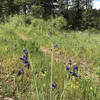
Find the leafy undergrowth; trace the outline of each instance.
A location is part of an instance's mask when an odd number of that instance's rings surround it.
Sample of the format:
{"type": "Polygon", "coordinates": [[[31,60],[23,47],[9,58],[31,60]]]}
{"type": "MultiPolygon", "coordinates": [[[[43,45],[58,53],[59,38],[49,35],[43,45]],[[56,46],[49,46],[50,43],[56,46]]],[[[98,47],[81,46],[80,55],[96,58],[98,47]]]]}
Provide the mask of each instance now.
{"type": "Polygon", "coordinates": [[[9,19],[9,21],[0,25],[0,95],[11,97],[15,98],[15,100],[66,100],[100,100],[100,47],[99,34],[90,34],[88,31],[80,32],[73,31],[67,32],[64,30],[60,29],[62,26],[62,24],[58,24],[60,20],[62,23],[62,18],[55,19],[49,20],[47,22],[40,19],[31,18],[29,15],[28,17],[22,16],[13,16],[15,17],[9,19]],[[27,23],[27,20],[30,20],[30,23],[27,23]]]}

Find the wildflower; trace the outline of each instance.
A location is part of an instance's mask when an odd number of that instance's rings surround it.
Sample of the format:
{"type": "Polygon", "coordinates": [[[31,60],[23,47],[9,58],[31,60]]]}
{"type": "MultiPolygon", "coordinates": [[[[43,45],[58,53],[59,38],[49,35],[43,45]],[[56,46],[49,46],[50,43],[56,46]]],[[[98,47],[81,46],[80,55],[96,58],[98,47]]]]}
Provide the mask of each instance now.
{"type": "Polygon", "coordinates": [[[14,47],[16,47],[16,44],[14,44],[14,47]]]}
{"type": "Polygon", "coordinates": [[[71,88],[75,88],[73,89],[78,88],[79,88],[79,86],[73,83],[70,84],[71,88]]]}
{"type": "Polygon", "coordinates": [[[25,65],[23,66],[29,69],[30,63],[29,65],[28,58],[28,53],[27,49],[24,48],[23,51],[25,54],[22,58],[19,58],[22,60],[25,65]]]}
{"type": "Polygon", "coordinates": [[[79,79],[81,79],[81,76],[78,76],[79,79]]]}
{"type": "Polygon", "coordinates": [[[73,88],[73,83],[70,84],[71,88],[73,88]]]}
{"type": "Polygon", "coordinates": [[[70,79],[73,80],[73,78],[70,79]]]}
{"type": "Polygon", "coordinates": [[[71,66],[72,65],[72,61],[70,59],[68,64],[71,66]]]}
{"type": "Polygon", "coordinates": [[[41,76],[44,77],[46,76],[46,71],[42,70],[40,73],[41,76]]]}
{"type": "Polygon", "coordinates": [[[73,76],[77,77],[78,76],[75,72],[74,70],[72,73],[73,76]]]}
{"type": "MultiPolygon", "coordinates": [[[[70,71],[69,72],[69,74],[73,77],[78,77],[80,80],[81,78],[82,77],[77,74],[78,68],[77,64],[75,62],[75,66],[74,64],[71,68],[72,62],[73,61],[69,60],[68,65],[69,65],[71,66],[66,66],[66,72],[70,71]]],[[[71,78],[71,80],[72,80],[72,79],[71,78]]]]}
{"type": "Polygon", "coordinates": [[[8,47],[6,47],[5,50],[6,52],[8,49],[8,47]]]}
{"type": "Polygon", "coordinates": [[[92,86],[91,88],[90,86],[90,90],[93,90],[92,86]]]}
{"type": "Polygon", "coordinates": [[[73,88],[79,88],[79,86],[77,85],[73,88]]]}
{"type": "Polygon", "coordinates": [[[19,58],[23,61],[26,61],[27,59],[26,55],[25,57],[24,55],[23,58],[19,58]]]}
{"type": "Polygon", "coordinates": [[[3,42],[7,42],[7,40],[5,39],[3,40],[1,41],[3,42]]]}
{"type": "Polygon", "coordinates": [[[57,87],[56,83],[53,83],[52,86],[52,88],[56,88],[57,87]]]}
{"type": "Polygon", "coordinates": [[[44,70],[40,71],[44,74],[45,73],[44,70]]]}
{"type": "Polygon", "coordinates": [[[23,69],[18,69],[18,75],[20,75],[24,73],[23,69]]]}
{"type": "Polygon", "coordinates": [[[23,48],[23,52],[24,52],[26,56],[28,56],[28,52],[27,49],[23,48]]]}
{"type": "Polygon", "coordinates": [[[28,70],[30,65],[27,61],[27,63],[25,63],[24,67],[28,68],[28,70]]]}
{"type": "Polygon", "coordinates": [[[54,48],[58,48],[58,44],[56,43],[54,46],[54,48]]]}
{"type": "Polygon", "coordinates": [[[23,56],[23,58],[19,58],[22,60],[25,65],[26,63],[27,65],[28,61],[26,56],[23,56]]]}
{"type": "Polygon", "coordinates": [[[32,50],[30,52],[32,55],[32,50]]]}
{"type": "Polygon", "coordinates": [[[27,51],[27,49],[23,48],[23,52],[27,51]]]}
{"type": "Polygon", "coordinates": [[[69,71],[70,69],[70,67],[66,66],[66,71],[69,71]]]}
{"type": "Polygon", "coordinates": [[[70,84],[71,88],[75,88],[75,85],[72,81],[70,84]]]}
{"type": "Polygon", "coordinates": [[[73,70],[77,70],[78,72],[78,69],[77,64],[73,66],[73,70]]]}
{"type": "Polygon", "coordinates": [[[24,48],[23,51],[25,54],[26,55],[28,55],[28,53],[27,49],[24,48]]]}

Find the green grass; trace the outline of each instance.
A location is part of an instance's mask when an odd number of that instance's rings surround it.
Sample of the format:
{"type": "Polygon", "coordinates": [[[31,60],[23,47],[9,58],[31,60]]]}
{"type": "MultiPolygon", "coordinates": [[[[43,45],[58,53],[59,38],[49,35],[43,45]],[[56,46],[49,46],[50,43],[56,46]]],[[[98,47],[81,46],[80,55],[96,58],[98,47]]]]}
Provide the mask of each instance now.
{"type": "Polygon", "coordinates": [[[9,17],[8,21],[5,23],[1,23],[0,26],[0,89],[1,87],[0,94],[1,96],[1,94],[5,96],[12,97],[16,98],[16,100],[100,100],[100,46],[100,42],[99,38],[100,34],[94,34],[96,33],[88,30],[82,32],[80,35],[78,31],[70,31],[68,32],[62,28],[66,25],[64,18],[60,17],[55,19],[51,19],[47,21],[45,21],[41,19],[32,18],[31,16],[24,16],[19,15],[19,16],[15,15],[14,17],[9,17]],[[71,58],[73,66],[76,62],[77,64],[79,69],[80,70],[76,73],[81,76],[81,79],[78,78],[71,75],[70,73],[66,72],[65,67],[67,66],[68,62],[71,58]],[[25,48],[28,50],[29,54],[28,60],[30,64],[30,69],[25,68],[21,60],[19,59],[22,57],[23,53],[23,48],[25,48]],[[24,69],[24,74],[17,76],[19,67],[24,69]],[[54,83],[58,84],[56,88],[51,88],[53,83],[54,83]],[[58,48],[54,48],[54,47],[57,42],[58,48]],[[45,74],[40,73],[43,69],[45,73],[45,74]],[[40,48],[44,47],[44,51],[40,48]],[[16,47],[13,45],[16,44],[16,47]],[[90,36],[88,35],[90,32],[90,36]]]}

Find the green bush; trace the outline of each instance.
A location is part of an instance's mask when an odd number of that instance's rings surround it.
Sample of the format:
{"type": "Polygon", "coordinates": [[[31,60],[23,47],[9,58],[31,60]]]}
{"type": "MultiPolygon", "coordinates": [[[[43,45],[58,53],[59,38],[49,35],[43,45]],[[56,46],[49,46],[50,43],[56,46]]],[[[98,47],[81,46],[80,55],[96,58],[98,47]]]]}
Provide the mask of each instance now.
{"type": "Polygon", "coordinates": [[[91,34],[98,34],[99,32],[97,29],[93,28],[90,27],[88,30],[90,33],[91,34]]]}
{"type": "Polygon", "coordinates": [[[34,5],[32,6],[31,7],[31,12],[32,16],[36,17],[37,18],[41,18],[43,15],[44,11],[42,6],[38,6],[34,5]]]}
{"type": "Polygon", "coordinates": [[[30,14],[29,16],[23,15],[14,15],[13,17],[11,16],[7,19],[6,23],[2,26],[5,30],[6,29],[6,32],[8,32],[7,30],[9,30],[10,32],[10,29],[12,33],[16,33],[15,32],[19,33],[23,33],[28,34],[28,33],[32,34],[36,34],[49,35],[59,34],[64,27],[67,26],[67,22],[66,21],[63,17],[58,17],[54,18],[56,19],[52,18],[46,21],[40,18],[37,18],[39,19],[32,17],[30,14]]]}
{"type": "Polygon", "coordinates": [[[67,23],[65,19],[63,18],[65,17],[59,16],[61,17],[56,17],[54,20],[53,18],[49,20],[50,25],[55,28],[59,30],[63,28],[65,26],[67,26],[67,23]]]}

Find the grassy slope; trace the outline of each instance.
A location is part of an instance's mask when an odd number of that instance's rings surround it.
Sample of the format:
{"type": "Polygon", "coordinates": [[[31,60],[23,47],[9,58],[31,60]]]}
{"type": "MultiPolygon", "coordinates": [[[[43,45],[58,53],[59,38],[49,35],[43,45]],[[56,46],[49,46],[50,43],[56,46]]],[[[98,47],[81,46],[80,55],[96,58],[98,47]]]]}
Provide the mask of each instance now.
{"type": "Polygon", "coordinates": [[[18,16],[14,16],[16,17],[10,18],[10,21],[4,24],[0,25],[0,65],[1,69],[0,73],[1,73],[0,79],[2,91],[1,91],[3,95],[9,96],[13,96],[17,97],[18,100],[24,100],[25,97],[26,99],[27,100],[31,100],[31,98],[37,99],[36,98],[36,90],[34,85],[32,82],[32,75],[31,70],[28,70],[24,68],[25,72],[24,76],[17,77],[17,71],[19,67],[23,67],[23,65],[20,60],[20,58],[23,54],[22,50],[24,49],[22,48],[27,48],[29,52],[32,50],[31,57],[32,62],[34,67],[34,72],[36,76],[37,85],[38,87],[40,100],[41,100],[44,92],[44,96],[45,100],[49,100],[50,84],[50,70],[51,56],[51,52],[52,44],[56,44],[57,42],[58,48],[54,49],[54,53],[53,72],[53,82],[57,83],[57,89],[53,91],[53,100],[60,100],[61,94],[63,91],[66,86],[66,88],[64,92],[68,94],[69,95],[63,95],[63,100],[64,98],[68,98],[68,100],[80,100],[84,98],[84,100],[90,99],[91,100],[99,100],[100,98],[98,87],[100,74],[100,47],[99,34],[92,34],[89,36],[87,31],[81,33],[74,31],[68,32],[61,30],[57,27],[61,27],[59,24],[55,26],[52,25],[54,25],[54,21],[53,20],[46,22],[45,22],[41,19],[35,19],[18,16]],[[77,63],[79,67],[80,71],[79,73],[82,77],[81,81],[77,80],[79,84],[81,84],[80,88],[78,89],[71,89],[71,88],[68,83],[68,78],[64,79],[65,71],[65,67],[64,62],[68,62],[69,59],[71,59],[73,63],[77,63]],[[42,69],[47,71],[46,72],[46,76],[42,78],[41,77],[40,73],[42,69]],[[89,87],[93,86],[94,91],[92,92],[87,88],[89,87]],[[27,20],[29,20],[31,24],[27,23],[27,20]],[[16,44],[16,47],[14,47],[14,44],[16,44]],[[63,85],[65,81],[66,85],[63,85]],[[81,92],[79,93],[75,93],[79,91],[81,92]],[[45,53],[43,52],[46,51],[45,53]],[[84,93],[86,92],[87,94],[84,93]]]}

